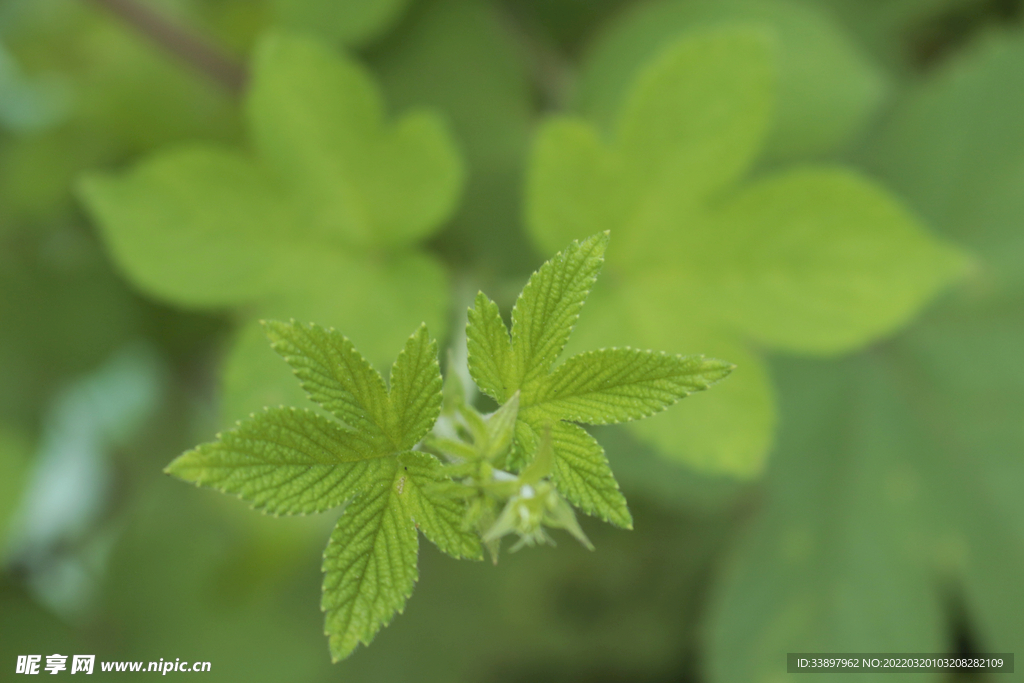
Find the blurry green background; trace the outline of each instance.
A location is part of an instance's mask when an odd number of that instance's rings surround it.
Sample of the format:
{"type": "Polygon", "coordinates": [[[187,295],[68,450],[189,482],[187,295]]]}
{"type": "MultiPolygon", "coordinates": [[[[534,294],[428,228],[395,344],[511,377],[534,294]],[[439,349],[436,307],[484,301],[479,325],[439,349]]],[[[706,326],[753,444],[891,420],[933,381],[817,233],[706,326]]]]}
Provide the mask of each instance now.
{"type": "MultiPolygon", "coordinates": [[[[1020,652],[1024,639],[1024,58],[1024,3],[1017,0],[506,0],[0,0],[0,679],[11,679],[18,654],[96,654],[98,660],[208,660],[217,681],[775,681],[785,679],[785,652],[1020,652]],[[508,310],[530,272],[577,233],[548,224],[577,188],[546,183],[541,136],[556,115],[582,115],[607,140],[630,85],[667,44],[714,29],[753,29],[770,36],[777,56],[772,119],[744,176],[769,179],[796,169],[837,168],[865,180],[913,217],[920,249],[959,249],[963,267],[905,294],[918,274],[885,227],[867,226],[851,238],[877,270],[842,291],[876,291],[879,304],[859,313],[857,333],[841,338],[748,332],[741,322],[682,312],[675,302],[704,294],[701,281],[677,281],[671,259],[655,285],[670,293],[649,327],[619,316],[643,302],[626,257],[659,252],[659,235],[613,229],[609,269],[579,332],[587,340],[720,355],[740,365],[735,377],[639,429],[597,429],[636,518],[631,533],[583,519],[594,554],[571,542],[503,556],[500,565],[454,562],[422,543],[419,584],[404,614],[348,660],[331,666],[319,611],[320,559],[332,517],[268,519],[229,497],[190,487],[161,474],[169,460],[262,404],[304,400],[276,389],[286,372],[252,329],[260,315],[304,317],[340,327],[377,364],[393,356],[403,338],[424,318],[444,344],[456,344],[466,304],[482,288],[508,310]],[[348,63],[362,64],[381,91],[387,120],[427,107],[448,132],[457,159],[430,219],[403,237],[341,241],[339,273],[303,280],[278,251],[253,249],[253,294],[221,295],[204,284],[204,235],[249,214],[219,205],[217,191],[197,201],[196,242],[144,253],[151,231],[178,229],[131,179],[132,169],[188,149],[247,150],[260,145],[243,80],[252,51],[268,31],[306,36],[348,63]],[[142,197],[130,211],[96,193],[99,186],[142,197]],[[200,49],[173,39],[189,35],[220,57],[195,59],[200,49]],[[907,294],[899,311],[883,315],[884,303],[907,294]]],[[[757,312],[760,302],[730,293],[730,310],[757,312]]],[[[305,144],[301,128],[282,133],[283,144],[305,144]]],[[[985,680],[926,674],[915,680],[985,680]]],[[[850,212],[824,199],[820,211],[850,212]]]]}

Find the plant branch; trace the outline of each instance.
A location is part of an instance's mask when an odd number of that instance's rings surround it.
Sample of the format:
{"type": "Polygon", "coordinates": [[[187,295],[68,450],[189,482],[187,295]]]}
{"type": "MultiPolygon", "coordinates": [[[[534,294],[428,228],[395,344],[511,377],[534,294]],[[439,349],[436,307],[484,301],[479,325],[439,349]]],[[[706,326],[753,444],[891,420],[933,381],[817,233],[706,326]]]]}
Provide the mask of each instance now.
{"type": "Polygon", "coordinates": [[[227,55],[216,46],[172,23],[158,13],[134,0],[86,0],[105,9],[168,52],[235,94],[240,94],[245,87],[247,76],[245,67],[227,55]]]}

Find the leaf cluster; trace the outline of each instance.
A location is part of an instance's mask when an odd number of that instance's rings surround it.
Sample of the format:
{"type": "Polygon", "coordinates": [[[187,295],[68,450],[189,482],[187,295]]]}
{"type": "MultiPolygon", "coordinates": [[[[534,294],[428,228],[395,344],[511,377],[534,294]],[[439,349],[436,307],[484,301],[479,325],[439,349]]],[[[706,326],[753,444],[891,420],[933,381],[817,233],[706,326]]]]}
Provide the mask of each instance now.
{"type": "Polygon", "coordinates": [[[268,408],[172,462],[166,470],[181,479],[236,495],[256,508],[272,515],[308,514],[344,507],[324,555],[323,609],[333,658],[346,658],[359,643],[366,643],[403,608],[417,578],[418,531],[452,558],[480,559],[485,543],[496,562],[501,538],[514,532],[521,539],[515,548],[553,541],[544,527],[564,529],[591,548],[570,505],[626,529],[633,521],[600,445],[580,425],[634,421],[663,410],[692,392],[705,390],[731,372],[733,365],[699,356],[677,356],[633,349],[604,349],[574,356],[554,368],[601,268],[609,237],[605,232],[572,244],[535,272],[515,303],[510,334],[496,305],[480,292],[467,323],[468,369],[479,388],[503,405],[491,415],[481,415],[468,401],[456,373],[452,373],[445,392],[436,350],[424,324],[409,339],[393,364],[388,383],[343,334],[315,325],[270,321],[263,324],[274,348],[288,363],[309,397],[334,419],[308,409],[268,408]]]}

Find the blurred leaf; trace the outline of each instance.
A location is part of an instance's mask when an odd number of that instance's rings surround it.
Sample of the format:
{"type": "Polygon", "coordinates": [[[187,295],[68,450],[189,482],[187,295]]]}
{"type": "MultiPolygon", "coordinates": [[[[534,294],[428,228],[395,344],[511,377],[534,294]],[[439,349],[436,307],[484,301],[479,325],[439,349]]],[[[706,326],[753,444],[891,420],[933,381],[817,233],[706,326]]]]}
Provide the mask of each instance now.
{"type": "MultiPolygon", "coordinates": [[[[461,181],[460,161],[442,126],[432,115],[421,113],[401,119],[394,127],[382,128],[382,107],[373,84],[356,64],[331,55],[326,48],[297,38],[270,37],[258,50],[248,108],[259,159],[207,147],[168,152],[145,163],[124,177],[88,176],[82,184],[82,196],[99,223],[115,257],[137,285],[169,301],[186,306],[245,306],[245,314],[311,320],[352,330],[376,361],[424,319],[436,325],[443,313],[445,281],[435,262],[410,250],[412,242],[434,228],[453,207],[461,181]]],[[[243,344],[231,350],[225,374],[225,404],[228,417],[240,417],[260,407],[268,396],[294,396],[286,370],[272,371],[253,361],[261,354],[250,333],[242,333],[243,344]]]]}
{"type": "Polygon", "coordinates": [[[838,366],[783,363],[779,371],[785,398],[782,444],[768,478],[768,508],[750,531],[729,571],[714,613],[711,669],[717,681],[771,681],[786,651],[948,651],[952,636],[941,629],[962,600],[978,652],[1008,651],[1024,635],[1019,620],[1011,615],[1024,597],[1019,578],[1024,568],[1024,514],[1018,493],[1024,482],[1024,377],[1010,358],[1024,336],[1019,300],[961,300],[944,307],[888,350],[838,366]],[[969,357],[971,372],[956,371],[969,357]]]}
{"type": "Polygon", "coordinates": [[[721,392],[695,403],[670,420],[656,418],[636,428],[672,457],[706,469],[750,476],[760,470],[772,437],[773,411],[766,375],[740,340],[745,338],[797,352],[829,354],[853,349],[896,328],[963,269],[964,258],[952,248],[931,238],[890,195],[857,174],[836,168],[809,168],[766,177],[746,186],[735,187],[753,163],[770,119],[772,45],[761,30],[718,29],[682,38],[642,71],[622,107],[614,139],[606,143],[591,124],[576,118],[557,118],[541,128],[529,177],[528,220],[532,236],[545,248],[596,228],[612,230],[616,245],[607,268],[614,287],[596,290],[593,311],[573,343],[573,349],[615,344],[698,351],[733,361],[739,370],[721,392]]]}
{"type": "Polygon", "coordinates": [[[683,35],[723,25],[740,25],[760,28],[774,35],[778,49],[778,94],[774,121],[760,154],[773,161],[826,154],[837,149],[860,129],[879,103],[885,89],[884,78],[826,15],[804,4],[787,0],[712,0],[670,1],[638,5],[610,25],[589,51],[576,97],[579,108],[606,130],[614,130],[620,105],[636,76],[645,64],[683,35]]]}
{"type": "Polygon", "coordinates": [[[532,265],[532,255],[519,227],[523,165],[534,108],[534,97],[528,81],[526,64],[520,46],[514,42],[503,18],[491,3],[474,0],[423,0],[413,9],[408,20],[368,55],[369,62],[381,79],[382,88],[397,107],[430,106],[439,109],[449,120],[466,157],[468,169],[465,198],[439,246],[452,257],[477,270],[504,273],[528,272],[532,265]]]}
{"type": "Polygon", "coordinates": [[[994,287],[1003,282],[1021,284],[1024,271],[1024,129],[1024,39],[1019,32],[987,35],[931,74],[928,78],[904,97],[871,140],[862,156],[866,164],[907,198],[914,208],[945,233],[983,256],[986,270],[980,277],[994,287]]]}
{"type": "Polygon", "coordinates": [[[462,164],[444,123],[434,113],[414,110],[385,127],[383,104],[373,80],[355,63],[340,59],[321,45],[296,39],[272,37],[262,42],[254,59],[254,74],[247,100],[247,111],[255,150],[288,195],[301,218],[300,223],[316,238],[367,247],[394,248],[425,237],[454,210],[462,185],[462,164]]]}
{"type": "Polygon", "coordinates": [[[315,35],[325,40],[348,45],[359,45],[372,41],[384,32],[400,17],[411,0],[318,0],[271,0],[279,24],[315,35]]]}
{"type": "MultiPolygon", "coordinates": [[[[714,681],[776,681],[782,674],[786,652],[944,652],[949,647],[942,629],[942,594],[929,566],[935,542],[925,499],[933,494],[925,477],[934,464],[917,456],[922,444],[904,427],[910,419],[906,396],[889,382],[884,364],[865,359],[838,364],[792,362],[779,365],[783,421],[779,448],[768,474],[767,508],[748,532],[728,572],[713,614],[710,668],[714,681]]],[[[926,680],[940,680],[939,675],[927,674],[926,680]]]]}

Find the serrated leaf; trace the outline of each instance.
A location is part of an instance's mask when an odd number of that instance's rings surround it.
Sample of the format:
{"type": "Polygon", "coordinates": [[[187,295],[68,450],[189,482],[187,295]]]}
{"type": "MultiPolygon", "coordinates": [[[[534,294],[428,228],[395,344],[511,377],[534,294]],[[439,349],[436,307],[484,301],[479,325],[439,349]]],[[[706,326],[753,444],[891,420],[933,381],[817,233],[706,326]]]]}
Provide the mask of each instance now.
{"type": "Polygon", "coordinates": [[[530,397],[530,413],[543,414],[552,418],[589,424],[608,424],[642,419],[664,410],[692,392],[704,390],[730,373],[734,367],[729,363],[697,356],[670,355],[663,352],[643,351],[626,347],[586,352],[572,357],[560,365],[536,395],[530,397]]]}
{"type": "Polygon", "coordinates": [[[468,366],[471,376],[480,389],[503,405],[514,391],[515,379],[513,375],[513,358],[509,332],[502,319],[497,305],[482,292],[478,292],[474,307],[469,309],[467,326],[468,366]]]}
{"type": "MultiPolygon", "coordinates": [[[[265,319],[315,321],[322,326],[344,329],[374,368],[387,368],[394,361],[396,348],[401,348],[412,329],[424,321],[434,330],[445,322],[448,287],[444,270],[434,259],[422,254],[411,252],[391,257],[383,263],[348,257],[320,273],[316,262],[307,262],[303,280],[288,287],[254,309],[253,315],[265,319]],[[360,296],[338,296],[337,291],[358,291],[360,296]]],[[[244,324],[228,353],[221,371],[223,399],[221,414],[225,420],[239,419],[266,405],[301,405],[308,399],[291,370],[270,347],[260,325],[254,320],[244,324]]]]}
{"type": "Polygon", "coordinates": [[[217,441],[202,445],[180,456],[167,467],[166,471],[184,480],[232,494],[250,503],[253,507],[274,515],[305,514],[324,511],[338,506],[354,496],[381,467],[379,460],[387,452],[381,452],[374,442],[310,411],[276,407],[257,414],[234,429],[220,435],[217,441]]]}
{"type": "Polygon", "coordinates": [[[352,61],[342,60],[321,44],[278,35],[264,40],[256,52],[254,78],[246,105],[255,147],[282,185],[287,188],[301,217],[299,222],[321,239],[354,245],[393,247],[424,238],[453,210],[462,184],[462,167],[449,133],[439,118],[425,111],[411,112],[393,124],[384,124],[381,97],[369,75],[352,61]]]}
{"type": "Polygon", "coordinates": [[[572,244],[547,262],[531,276],[518,298],[512,312],[512,328],[511,332],[515,388],[528,387],[546,374],[565,346],[587,297],[602,267],[609,238],[606,233],[601,233],[572,244]]]}
{"type": "Polygon", "coordinates": [[[338,331],[325,329],[313,323],[302,325],[294,322],[267,321],[264,325],[273,347],[292,367],[302,386],[314,401],[337,416],[343,422],[365,433],[384,437],[387,433],[388,392],[382,377],[356,349],[352,342],[338,331]]]}
{"type": "Polygon", "coordinates": [[[578,119],[558,119],[541,129],[528,182],[528,217],[530,232],[541,246],[580,236],[586,222],[611,229],[617,244],[607,269],[615,280],[615,309],[594,313],[608,320],[589,346],[625,345],[678,348],[680,343],[708,338],[739,353],[721,357],[747,360],[748,373],[718,395],[706,396],[692,412],[670,420],[658,418],[635,427],[669,455],[707,469],[749,476],[759,471],[771,442],[772,419],[771,388],[759,360],[742,346],[750,338],[790,351],[832,354],[853,349],[897,328],[964,269],[965,259],[958,251],[928,235],[910,213],[882,189],[852,172],[831,168],[806,168],[783,175],[767,175],[749,188],[740,184],[763,143],[771,114],[773,49],[764,35],[750,29],[722,28],[692,33],[667,48],[639,72],[620,109],[613,137],[605,143],[592,125],[578,119]],[[694,419],[702,412],[711,422],[694,419]]]}
{"type": "Polygon", "coordinates": [[[482,550],[477,532],[463,528],[465,506],[462,501],[449,495],[441,485],[448,480],[439,461],[428,454],[410,451],[400,456],[400,479],[404,504],[416,526],[428,539],[444,552],[456,558],[482,559],[482,550]]]}
{"type": "Polygon", "coordinates": [[[587,514],[595,516],[623,528],[632,528],[632,519],[625,500],[613,475],[603,449],[591,435],[577,425],[557,422],[551,425],[551,443],[554,455],[552,477],[559,491],[574,505],[587,514]]]}
{"type": "Polygon", "coordinates": [[[372,486],[347,506],[332,534],[324,554],[322,608],[325,613],[325,631],[328,636],[332,658],[337,661],[346,657],[361,643],[368,644],[382,627],[389,623],[395,612],[401,612],[418,576],[417,567],[418,538],[414,524],[400,501],[399,470],[397,460],[389,459],[390,466],[377,477],[372,486]]]}
{"type": "Polygon", "coordinates": [[[410,449],[430,431],[440,414],[443,399],[442,394],[443,383],[438,362],[438,344],[430,338],[427,328],[424,323],[409,339],[392,367],[388,400],[390,423],[394,435],[393,439],[397,447],[402,450],[410,449]]]}

